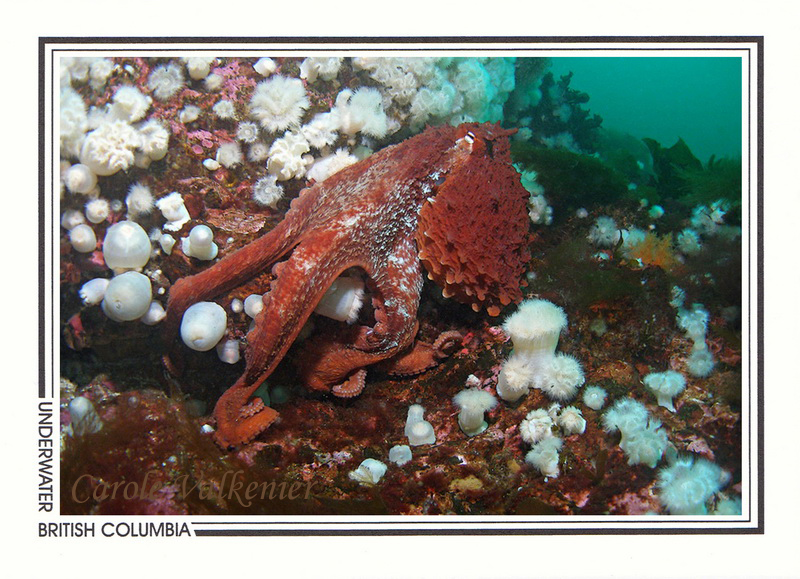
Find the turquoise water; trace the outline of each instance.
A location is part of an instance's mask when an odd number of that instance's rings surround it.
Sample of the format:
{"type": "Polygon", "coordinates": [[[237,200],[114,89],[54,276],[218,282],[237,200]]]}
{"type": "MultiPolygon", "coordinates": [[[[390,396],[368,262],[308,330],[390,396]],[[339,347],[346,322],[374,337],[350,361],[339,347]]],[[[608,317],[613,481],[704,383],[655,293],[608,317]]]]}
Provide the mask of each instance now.
{"type": "Polygon", "coordinates": [[[603,127],[623,131],[640,138],[650,137],[669,147],[682,137],[697,158],[705,163],[711,155],[740,158],[742,143],[742,64],[740,58],[727,57],[566,57],[552,59],[552,72],[556,78],[573,71],[570,87],[590,94],[590,101],[584,106],[603,118],[603,127]]]}

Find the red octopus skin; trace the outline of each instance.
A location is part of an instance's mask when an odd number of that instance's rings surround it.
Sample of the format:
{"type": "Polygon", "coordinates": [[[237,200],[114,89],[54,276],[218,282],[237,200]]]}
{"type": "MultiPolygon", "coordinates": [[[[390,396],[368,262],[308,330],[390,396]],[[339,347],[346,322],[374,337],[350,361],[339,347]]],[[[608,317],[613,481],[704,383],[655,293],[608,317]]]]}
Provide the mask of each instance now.
{"type": "Polygon", "coordinates": [[[266,429],[277,418],[276,410],[249,401],[254,391],[280,362],[327,289],[343,271],[355,267],[364,270],[373,300],[375,324],[371,327],[355,325],[310,339],[302,352],[301,375],[308,387],[346,397],[358,395],[364,386],[365,367],[401,354],[408,360],[414,359],[412,345],[418,327],[417,312],[423,279],[420,259],[445,293],[497,316],[500,306],[521,300],[520,282],[527,260],[527,194],[510,162],[508,131],[490,124],[465,124],[458,127],[433,127],[396,145],[390,146],[306,189],[293,201],[284,219],[274,229],[200,273],[177,281],[171,288],[163,331],[166,344],[174,345],[184,311],[193,304],[223,295],[271,267],[276,278],[263,298],[264,306],[248,336],[245,373],[219,399],[213,411],[217,422],[216,440],[223,448],[244,445],[266,429]],[[451,238],[458,243],[459,233],[450,234],[474,217],[496,223],[495,228],[510,228],[505,244],[496,248],[485,240],[493,231],[476,231],[460,250],[451,246],[451,238]],[[458,216],[460,198],[478,195],[477,205],[465,205],[467,211],[487,214],[458,216]],[[421,219],[427,222],[426,231],[418,230],[421,219]],[[436,205],[440,191],[445,202],[436,205]]]}

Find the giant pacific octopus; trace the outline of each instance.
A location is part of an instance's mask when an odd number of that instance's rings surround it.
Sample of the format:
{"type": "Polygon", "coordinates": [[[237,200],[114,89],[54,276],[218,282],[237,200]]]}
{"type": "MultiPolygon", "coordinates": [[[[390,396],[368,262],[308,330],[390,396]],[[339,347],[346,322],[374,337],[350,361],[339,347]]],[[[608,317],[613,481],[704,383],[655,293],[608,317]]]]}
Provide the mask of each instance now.
{"type": "Polygon", "coordinates": [[[521,300],[521,281],[529,256],[527,248],[528,224],[526,205],[528,195],[511,163],[508,136],[514,132],[495,124],[469,124],[433,127],[396,145],[389,146],[301,191],[282,220],[274,229],[199,274],[177,280],[170,290],[163,336],[174,350],[164,358],[168,365],[180,347],[175,341],[184,311],[194,303],[222,296],[273,266],[270,288],[263,296],[263,307],[247,337],[246,368],[241,378],[218,399],[214,412],[217,424],[216,441],[224,448],[236,447],[252,440],[275,420],[277,412],[252,395],[263,380],[273,372],[330,286],[346,271],[357,267],[366,279],[366,288],[372,299],[374,324],[347,324],[307,339],[300,354],[300,376],[308,387],[343,397],[357,396],[364,387],[367,366],[382,362],[389,373],[410,374],[435,363],[441,344],[413,343],[418,329],[417,313],[423,281],[421,263],[445,295],[496,317],[501,307],[521,300]]]}

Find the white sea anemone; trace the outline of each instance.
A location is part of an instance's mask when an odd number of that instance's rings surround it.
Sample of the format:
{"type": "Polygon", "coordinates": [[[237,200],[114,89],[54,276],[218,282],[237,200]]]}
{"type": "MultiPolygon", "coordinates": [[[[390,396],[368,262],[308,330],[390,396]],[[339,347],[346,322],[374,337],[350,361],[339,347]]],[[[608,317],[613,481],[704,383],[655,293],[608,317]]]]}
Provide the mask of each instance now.
{"type": "Polygon", "coordinates": [[[191,218],[185,206],[182,196],[177,192],[173,192],[156,201],[156,205],[168,223],[164,224],[164,229],[171,231],[179,231],[191,218]]]}
{"type": "Polygon", "coordinates": [[[138,224],[132,221],[122,221],[113,225],[106,230],[103,246],[103,256],[107,266],[116,271],[130,269],[140,269],[147,263],[151,254],[151,245],[149,237],[143,228],[138,224]]]}
{"type": "Polygon", "coordinates": [[[254,70],[262,76],[267,77],[274,73],[277,68],[277,66],[273,59],[267,57],[263,57],[258,60],[254,65],[254,70]]]}
{"type": "Polygon", "coordinates": [[[85,212],[87,220],[95,224],[103,222],[108,218],[110,211],[110,205],[107,199],[97,198],[96,199],[92,199],[85,204],[85,212]]]}
{"type": "Polygon", "coordinates": [[[106,289],[101,306],[104,313],[111,319],[118,322],[129,321],[140,318],[148,311],[152,298],[152,291],[150,279],[139,272],[129,271],[116,276],[110,281],[106,289]]]}
{"type": "Polygon", "coordinates": [[[558,462],[559,458],[558,452],[561,448],[563,443],[560,438],[551,437],[543,440],[534,445],[532,449],[526,454],[525,460],[536,468],[546,477],[557,478],[559,474],[558,462]]]}
{"type": "Polygon", "coordinates": [[[606,216],[599,216],[596,220],[590,230],[588,237],[589,241],[594,244],[601,247],[610,247],[618,242],[620,234],[613,218],[606,216]]]}
{"type": "Polygon", "coordinates": [[[141,92],[137,87],[131,86],[121,86],[115,93],[112,100],[111,113],[115,118],[129,123],[133,123],[144,118],[152,103],[152,99],[141,92]]]}
{"type": "Polygon", "coordinates": [[[213,240],[213,231],[206,225],[201,224],[192,228],[188,237],[182,238],[182,244],[181,249],[185,255],[201,260],[206,261],[212,260],[218,255],[218,246],[213,240]]]}
{"type": "Polygon", "coordinates": [[[306,173],[306,179],[312,179],[316,182],[321,182],[337,172],[357,162],[358,158],[353,155],[346,149],[339,149],[334,153],[316,160],[306,173]]]}
{"type": "Polygon", "coordinates": [[[126,122],[118,120],[113,120],[102,123],[92,131],[88,133],[83,141],[79,157],[82,164],[88,167],[94,174],[102,176],[109,176],[121,170],[126,170],[134,164],[136,149],[142,145],[142,138],[139,132],[126,122]]]}
{"type": "Polygon", "coordinates": [[[277,183],[277,177],[274,175],[268,175],[257,180],[253,185],[252,196],[253,200],[260,205],[270,207],[275,209],[279,200],[283,198],[284,192],[283,187],[277,183]]]}
{"type": "Polygon", "coordinates": [[[219,101],[213,105],[212,109],[214,113],[219,119],[226,120],[234,119],[236,115],[235,107],[233,102],[228,100],[223,99],[219,101]]]}
{"type": "Polygon", "coordinates": [[[125,201],[128,211],[129,217],[137,217],[142,215],[146,215],[151,213],[155,205],[155,199],[149,187],[138,182],[131,185],[128,191],[125,201]]]}
{"type": "Polygon", "coordinates": [[[488,427],[487,423],[484,419],[484,413],[497,405],[497,399],[489,392],[475,388],[468,388],[456,394],[453,399],[454,404],[459,407],[458,422],[459,426],[463,432],[469,436],[474,436],[484,431],[488,427]]]}
{"type": "Polygon", "coordinates": [[[80,289],[79,294],[84,305],[96,305],[102,302],[108,285],[110,280],[103,278],[95,278],[83,284],[80,289]]]}
{"type": "Polygon", "coordinates": [[[692,457],[680,457],[670,466],[660,470],[658,476],[658,498],[672,515],[702,515],[707,514],[706,504],[710,498],[728,483],[731,475],[713,463],[701,458],[696,459],[692,457]]]}
{"type": "Polygon", "coordinates": [[[556,354],[540,375],[534,381],[534,386],[540,388],[552,399],[560,401],[568,401],[575,397],[578,389],[584,382],[585,378],[579,363],[575,358],[565,354],[556,354]]]}
{"type": "Polygon", "coordinates": [[[94,251],[96,248],[97,242],[95,234],[91,227],[85,224],[80,224],[73,228],[69,232],[69,239],[73,248],[80,253],[88,253],[94,251]]]}
{"type": "Polygon", "coordinates": [[[206,78],[210,72],[210,68],[215,59],[214,57],[187,57],[182,60],[184,60],[190,77],[194,80],[202,80],[206,78]]]}
{"type": "Polygon", "coordinates": [[[417,446],[421,445],[432,444],[436,442],[436,437],[435,432],[431,423],[424,420],[424,408],[420,405],[416,404],[409,407],[404,433],[408,439],[410,446],[417,446]]]}
{"type": "Polygon", "coordinates": [[[412,460],[412,453],[408,445],[394,445],[389,452],[389,460],[399,466],[406,464],[412,460]]]}
{"type": "Polygon", "coordinates": [[[240,144],[235,141],[219,144],[216,155],[216,161],[227,168],[231,168],[239,164],[243,161],[243,155],[240,144]]]}
{"type": "Polygon", "coordinates": [[[71,400],[68,406],[70,417],[69,433],[77,437],[83,436],[100,431],[103,427],[103,423],[92,402],[87,397],[79,396],[71,400]]]}
{"type": "Polygon", "coordinates": [[[310,105],[302,80],[278,75],[261,82],[257,85],[250,102],[250,111],[251,117],[258,121],[265,130],[275,132],[298,126],[305,111],[310,105]]]}
{"type": "Polygon", "coordinates": [[[340,276],[332,283],[315,308],[315,313],[350,324],[355,323],[364,300],[364,283],[361,279],[344,276],[340,276]]]}
{"type": "Polygon", "coordinates": [[[543,409],[536,409],[528,413],[524,420],[520,423],[519,430],[522,439],[529,444],[535,444],[545,439],[553,436],[552,432],[553,420],[547,410],[543,409]]]}
{"type": "Polygon", "coordinates": [[[139,149],[141,153],[146,158],[136,164],[144,168],[149,167],[149,161],[157,161],[163,159],[166,155],[168,151],[169,139],[169,133],[164,125],[158,119],[152,119],[145,122],[139,126],[139,134],[141,138],[139,149]]]}
{"type": "Polygon", "coordinates": [[[347,89],[340,92],[336,99],[335,107],[331,111],[336,115],[341,132],[351,136],[360,132],[366,135],[380,139],[388,134],[389,126],[389,121],[383,108],[382,96],[377,89],[369,87],[363,87],[354,92],[347,89]]]}
{"type": "Polygon", "coordinates": [[[287,131],[282,138],[276,139],[272,144],[269,150],[269,158],[267,164],[267,169],[269,173],[277,177],[279,181],[302,177],[305,173],[307,165],[304,156],[310,149],[307,141],[298,133],[287,131]]]}
{"type": "Polygon", "coordinates": [[[181,338],[186,345],[193,350],[205,352],[214,348],[224,335],[227,323],[227,317],[223,308],[214,302],[199,302],[188,308],[183,316],[180,329],[181,338]]]}
{"type": "Polygon", "coordinates": [[[517,311],[506,320],[503,326],[504,330],[511,336],[516,354],[526,357],[533,366],[537,366],[553,356],[557,346],[560,333],[567,325],[567,319],[563,309],[548,301],[540,299],[533,299],[522,302],[517,311]]]}
{"type": "Polygon", "coordinates": [[[219,358],[222,362],[229,364],[236,364],[240,359],[240,342],[234,339],[230,339],[225,341],[220,341],[216,346],[216,351],[219,358]]]}
{"type": "Polygon", "coordinates": [[[168,99],[178,92],[184,86],[184,79],[182,70],[180,66],[174,63],[168,63],[156,67],[150,74],[148,78],[147,85],[152,91],[156,99],[163,101],[168,99]]]}
{"type": "Polygon", "coordinates": [[[326,81],[333,80],[338,74],[343,58],[339,57],[308,57],[301,62],[300,69],[300,77],[307,80],[310,83],[314,83],[318,77],[326,81]]]}
{"type": "Polygon", "coordinates": [[[264,161],[268,158],[269,152],[269,146],[265,143],[263,141],[257,140],[248,147],[247,158],[250,162],[257,163],[264,161]]]}
{"type": "Polygon", "coordinates": [[[363,461],[356,470],[349,472],[349,478],[365,485],[374,485],[379,483],[387,470],[387,466],[383,463],[375,459],[369,458],[363,461]]]}
{"type": "Polygon", "coordinates": [[[236,134],[237,139],[245,143],[253,143],[258,139],[259,133],[258,125],[255,123],[246,121],[238,124],[236,134]]]}
{"type": "Polygon", "coordinates": [[[533,369],[526,358],[512,354],[503,364],[499,373],[497,383],[497,394],[504,400],[508,402],[515,402],[526,394],[531,386],[534,374],[533,369]]]}
{"type": "Polygon", "coordinates": [[[97,177],[94,173],[88,166],[81,164],[74,164],[65,172],[63,178],[66,187],[71,193],[85,194],[89,193],[94,189],[97,184],[97,177]]]}
{"type": "Polygon", "coordinates": [[[659,405],[674,413],[675,409],[673,403],[673,398],[680,394],[686,387],[686,381],[683,375],[678,372],[671,370],[658,373],[653,372],[645,376],[643,380],[644,385],[655,394],[659,405]]]}
{"type": "Polygon", "coordinates": [[[147,311],[145,313],[140,319],[141,322],[149,326],[155,325],[163,320],[166,316],[166,312],[160,302],[153,300],[150,304],[147,311]]]}
{"type": "Polygon", "coordinates": [[[602,387],[596,386],[588,386],[584,389],[583,396],[583,401],[586,406],[594,410],[599,410],[604,406],[607,393],[602,387]]]}
{"type": "Polygon", "coordinates": [[[557,423],[565,435],[581,434],[585,431],[586,425],[586,421],[583,417],[581,411],[577,408],[573,406],[567,406],[558,414],[557,423]]]}
{"type": "Polygon", "coordinates": [[[686,368],[689,374],[698,378],[703,378],[708,376],[712,371],[715,365],[715,360],[711,351],[704,347],[702,348],[694,347],[686,362],[686,368]]]}

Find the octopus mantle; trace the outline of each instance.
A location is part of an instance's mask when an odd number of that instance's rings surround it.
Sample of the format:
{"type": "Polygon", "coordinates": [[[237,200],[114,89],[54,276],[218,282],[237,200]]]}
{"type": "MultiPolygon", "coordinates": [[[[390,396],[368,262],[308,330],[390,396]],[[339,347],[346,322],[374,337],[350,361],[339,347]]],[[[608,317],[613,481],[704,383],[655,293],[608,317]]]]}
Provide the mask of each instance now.
{"type": "Polygon", "coordinates": [[[527,263],[527,194],[510,162],[508,131],[490,124],[465,124],[458,127],[433,127],[397,145],[390,146],[306,189],[292,203],[284,219],[274,229],[200,273],[177,281],[170,290],[164,333],[167,344],[174,344],[184,311],[194,303],[220,297],[271,267],[275,278],[262,298],[264,306],[247,338],[245,373],[219,398],[214,411],[217,422],[216,440],[223,448],[245,444],[267,428],[277,418],[277,412],[250,397],[264,379],[272,373],[329,287],[346,269],[362,269],[374,311],[374,325],[342,325],[342,330],[315,335],[305,342],[299,366],[306,386],[345,397],[355,396],[363,390],[367,366],[386,360],[389,372],[410,373],[433,363],[442,345],[413,344],[418,327],[417,312],[423,280],[420,261],[445,295],[497,316],[502,306],[521,300],[520,279],[527,263]]]}

